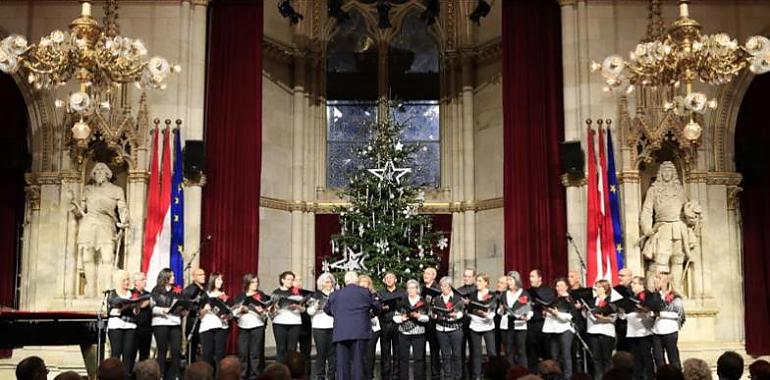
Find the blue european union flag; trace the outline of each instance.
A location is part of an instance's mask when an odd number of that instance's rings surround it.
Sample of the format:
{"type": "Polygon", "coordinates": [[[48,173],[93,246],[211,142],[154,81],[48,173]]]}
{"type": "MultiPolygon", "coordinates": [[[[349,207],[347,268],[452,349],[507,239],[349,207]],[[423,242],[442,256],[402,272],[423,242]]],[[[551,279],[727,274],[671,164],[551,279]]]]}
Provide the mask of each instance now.
{"type": "Polygon", "coordinates": [[[618,184],[616,173],[611,130],[607,128],[607,178],[609,190],[609,194],[610,210],[612,219],[617,261],[617,268],[620,269],[624,268],[624,252],[622,228],[620,216],[620,188],[618,184]]]}
{"type": "Polygon", "coordinates": [[[171,233],[170,256],[170,268],[174,273],[177,283],[182,283],[183,275],[184,261],[183,263],[184,239],[184,204],[183,181],[183,160],[180,133],[180,129],[176,129],[174,133],[174,163],[173,167],[170,209],[171,215],[171,233]]]}

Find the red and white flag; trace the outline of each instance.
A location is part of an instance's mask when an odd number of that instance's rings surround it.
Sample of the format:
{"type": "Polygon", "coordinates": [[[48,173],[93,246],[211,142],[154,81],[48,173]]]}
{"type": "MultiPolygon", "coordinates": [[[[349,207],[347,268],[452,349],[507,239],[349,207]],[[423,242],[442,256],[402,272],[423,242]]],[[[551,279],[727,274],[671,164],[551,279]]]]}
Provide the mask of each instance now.
{"type": "Polygon", "coordinates": [[[596,154],[594,147],[594,139],[595,133],[589,126],[587,144],[588,148],[587,203],[587,286],[592,286],[597,280],[604,279],[610,281],[614,286],[617,282],[617,262],[613,231],[613,226],[609,203],[609,193],[607,179],[607,163],[605,150],[604,133],[600,129],[599,136],[599,167],[597,167],[596,154]]]}
{"type": "MultiPolygon", "coordinates": [[[[170,266],[170,257],[169,253],[171,232],[169,206],[170,208],[171,180],[171,154],[169,132],[168,128],[163,131],[163,147],[161,165],[158,171],[158,135],[159,131],[155,131],[150,171],[150,181],[147,200],[147,213],[145,228],[142,262],[141,270],[146,273],[149,288],[154,287],[157,279],[157,274],[162,269],[170,266]]],[[[176,279],[177,284],[184,279],[176,279]]]]}

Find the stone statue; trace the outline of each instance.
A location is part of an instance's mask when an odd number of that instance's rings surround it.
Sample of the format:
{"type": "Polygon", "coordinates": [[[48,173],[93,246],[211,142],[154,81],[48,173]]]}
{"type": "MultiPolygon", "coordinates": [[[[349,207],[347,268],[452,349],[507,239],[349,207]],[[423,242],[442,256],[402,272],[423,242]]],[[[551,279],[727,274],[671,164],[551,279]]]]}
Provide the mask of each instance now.
{"type": "Polygon", "coordinates": [[[656,179],[647,191],[640,215],[640,225],[643,236],[641,243],[643,257],[649,262],[647,269],[647,279],[653,279],[657,273],[666,272],[671,273],[672,285],[676,291],[681,293],[684,269],[692,260],[691,252],[695,247],[698,239],[696,231],[700,222],[700,207],[694,202],[688,202],[683,186],[680,181],[674,164],[668,160],[660,165],[656,179]]]}
{"type": "Polygon", "coordinates": [[[91,183],[84,187],[81,204],[74,202],[75,206],[73,212],[79,220],[79,224],[77,241],[79,257],[79,271],[85,274],[85,297],[95,297],[99,291],[110,289],[113,268],[116,258],[116,253],[125,231],[128,226],[128,210],[124,195],[123,189],[111,183],[112,172],[106,164],[99,162],[94,165],[90,175],[91,183]]]}

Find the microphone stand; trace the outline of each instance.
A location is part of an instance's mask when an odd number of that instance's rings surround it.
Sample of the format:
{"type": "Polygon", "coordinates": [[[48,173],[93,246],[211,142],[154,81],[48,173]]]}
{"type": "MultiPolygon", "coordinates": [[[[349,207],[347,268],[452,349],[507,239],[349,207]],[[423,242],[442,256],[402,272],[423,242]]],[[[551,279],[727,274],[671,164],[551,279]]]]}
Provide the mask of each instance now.
{"type": "Polygon", "coordinates": [[[586,284],[587,278],[587,268],[585,262],[581,253],[579,249],[575,243],[574,244],[574,239],[570,236],[572,235],[567,234],[567,239],[572,247],[575,251],[578,258],[581,269],[581,275],[583,283],[586,284]]]}
{"type": "Polygon", "coordinates": [[[192,263],[199,254],[201,250],[196,250],[192,255],[191,257],[184,267],[185,277],[189,278],[190,276],[190,272],[192,267],[192,263]]]}
{"type": "Polygon", "coordinates": [[[97,367],[104,359],[104,331],[105,325],[103,316],[107,311],[107,301],[111,290],[103,291],[103,297],[97,315],[97,367]]]}

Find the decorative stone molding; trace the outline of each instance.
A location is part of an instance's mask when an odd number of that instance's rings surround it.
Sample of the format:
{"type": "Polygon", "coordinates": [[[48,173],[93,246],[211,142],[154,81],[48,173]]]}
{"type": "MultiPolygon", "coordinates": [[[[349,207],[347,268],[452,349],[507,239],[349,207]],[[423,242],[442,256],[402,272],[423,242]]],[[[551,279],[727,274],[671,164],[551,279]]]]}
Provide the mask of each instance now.
{"type": "Polygon", "coordinates": [[[640,177],[639,172],[634,170],[635,171],[625,171],[619,172],[617,176],[618,178],[618,182],[621,183],[639,183],[640,181],[640,177]]]}
{"type": "Polygon", "coordinates": [[[77,172],[73,171],[64,171],[59,174],[62,183],[79,183],[81,180],[81,174],[77,172]]]}
{"type": "Polygon", "coordinates": [[[128,182],[130,183],[143,182],[147,182],[149,178],[150,174],[148,171],[142,170],[130,170],[128,174],[128,182]]]}
{"type": "Polygon", "coordinates": [[[716,318],[720,311],[716,309],[688,309],[686,312],[687,317],[700,318],[716,318]]]}
{"type": "Polygon", "coordinates": [[[740,184],[742,177],[740,173],[730,172],[714,172],[692,171],[686,175],[686,183],[705,183],[708,185],[715,185],[736,186],[740,184]]]}
{"type": "Polygon", "coordinates": [[[740,200],[740,192],[742,192],[743,188],[739,186],[727,186],[727,207],[729,211],[734,211],[739,210],[740,200]]]}
{"type": "MultiPolygon", "coordinates": [[[[292,201],[264,196],[260,197],[260,207],[289,212],[297,211],[324,214],[332,214],[336,208],[345,206],[349,204],[348,202],[320,202],[292,201]]],[[[458,212],[473,211],[484,211],[503,207],[503,198],[493,198],[479,201],[453,202],[425,202],[419,212],[429,214],[446,214],[458,212]]]]}
{"type": "Polygon", "coordinates": [[[41,172],[36,174],[36,183],[39,185],[59,185],[61,182],[61,177],[59,173],[47,172],[41,172]]]}
{"type": "Polygon", "coordinates": [[[36,184],[36,179],[34,174],[30,173],[27,173],[24,175],[26,184],[25,189],[25,193],[26,199],[32,211],[36,211],[40,210],[40,203],[41,195],[40,186],[36,184]]]}
{"type": "Polygon", "coordinates": [[[267,37],[263,37],[263,53],[265,57],[275,60],[281,63],[289,64],[293,62],[293,58],[295,54],[295,49],[285,45],[282,43],[267,37]]]}
{"type": "Polygon", "coordinates": [[[581,187],[586,185],[587,183],[585,176],[581,177],[577,177],[565,174],[560,175],[561,183],[564,187],[581,187]]]}
{"type": "Polygon", "coordinates": [[[192,178],[185,177],[183,180],[183,186],[186,187],[203,187],[205,186],[207,182],[207,178],[205,174],[201,173],[192,178]]]}

